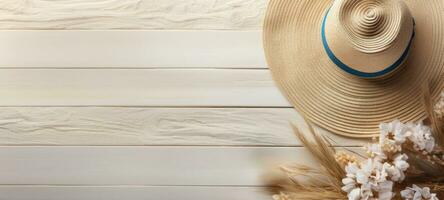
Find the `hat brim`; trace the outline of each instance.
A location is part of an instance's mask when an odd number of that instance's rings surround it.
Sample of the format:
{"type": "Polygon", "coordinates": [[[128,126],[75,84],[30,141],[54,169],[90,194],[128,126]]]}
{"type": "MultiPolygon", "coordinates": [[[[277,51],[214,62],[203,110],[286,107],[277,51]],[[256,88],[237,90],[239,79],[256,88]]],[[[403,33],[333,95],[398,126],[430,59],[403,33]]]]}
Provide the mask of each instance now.
{"type": "Polygon", "coordinates": [[[433,100],[437,100],[444,87],[443,77],[444,61],[444,1],[440,0],[405,0],[416,22],[415,30],[416,34],[407,58],[398,71],[387,77],[380,79],[364,79],[347,73],[343,71],[333,63],[325,52],[321,38],[321,26],[324,15],[332,4],[334,0],[270,0],[265,18],[263,35],[265,53],[269,67],[276,82],[287,98],[298,111],[315,124],[332,132],[340,135],[358,138],[372,137],[378,135],[380,123],[398,119],[404,122],[415,122],[426,118],[422,92],[424,84],[429,84],[433,100]]]}

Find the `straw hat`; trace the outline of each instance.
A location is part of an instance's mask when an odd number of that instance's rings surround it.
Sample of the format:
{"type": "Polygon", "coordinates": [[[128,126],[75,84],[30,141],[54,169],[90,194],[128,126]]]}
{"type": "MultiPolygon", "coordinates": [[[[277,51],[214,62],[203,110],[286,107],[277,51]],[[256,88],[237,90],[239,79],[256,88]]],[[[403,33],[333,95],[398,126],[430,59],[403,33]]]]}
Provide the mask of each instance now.
{"type": "Polygon", "coordinates": [[[430,83],[432,97],[436,100],[444,87],[443,75],[444,61],[444,0],[270,0],[264,24],[264,46],[267,60],[274,78],[291,103],[307,118],[316,124],[339,135],[354,137],[369,137],[377,135],[379,123],[398,119],[405,122],[422,120],[425,116],[421,89],[424,83],[430,83]]]}

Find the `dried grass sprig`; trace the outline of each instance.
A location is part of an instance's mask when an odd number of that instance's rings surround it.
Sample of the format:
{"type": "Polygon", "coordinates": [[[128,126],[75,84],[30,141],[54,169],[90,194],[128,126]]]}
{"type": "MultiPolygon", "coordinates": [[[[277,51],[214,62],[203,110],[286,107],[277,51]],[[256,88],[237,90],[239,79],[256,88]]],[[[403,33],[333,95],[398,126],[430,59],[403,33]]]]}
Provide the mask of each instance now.
{"type": "Polygon", "coordinates": [[[315,168],[303,165],[282,167],[282,169],[287,175],[291,181],[289,183],[280,185],[282,193],[272,196],[277,200],[342,200],[347,199],[346,194],[341,189],[342,185],[341,181],[345,174],[344,168],[336,161],[335,154],[336,153],[330,142],[325,138],[316,133],[312,125],[308,123],[309,133],[312,139],[308,139],[295,125],[292,125],[295,134],[319,164],[319,167],[315,168]],[[300,180],[302,176],[303,181],[300,180]]]}
{"type": "Polygon", "coordinates": [[[427,155],[416,152],[411,149],[405,149],[405,151],[409,157],[409,164],[411,165],[412,169],[408,171],[414,172],[410,174],[412,178],[410,182],[421,182],[425,181],[434,182],[444,182],[444,165],[441,164],[442,161],[433,158],[433,155],[427,155]]]}
{"type": "Polygon", "coordinates": [[[323,171],[329,181],[336,190],[341,191],[341,181],[345,174],[344,168],[336,160],[335,155],[336,153],[330,142],[316,132],[311,124],[307,122],[309,130],[308,132],[312,137],[314,141],[309,141],[309,139],[300,131],[298,127],[292,124],[293,129],[296,135],[303,144],[306,149],[312,154],[315,159],[319,162],[321,171],[323,171]]]}
{"type": "Polygon", "coordinates": [[[427,120],[432,128],[434,137],[438,146],[444,147],[444,120],[440,119],[437,115],[435,111],[435,105],[428,84],[425,84],[422,89],[423,93],[423,102],[427,116],[427,120]]]}
{"type": "Polygon", "coordinates": [[[277,195],[275,195],[272,197],[276,200],[347,200],[346,196],[340,193],[338,193],[327,187],[310,187],[308,188],[304,188],[294,189],[294,191],[290,192],[283,192],[277,195]]]}
{"type": "Polygon", "coordinates": [[[337,153],[328,139],[324,136],[319,135],[314,129],[312,125],[308,123],[308,136],[303,134],[298,127],[292,124],[293,131],[305,147],[320,165],[315,167],[300,165],[281,168],[288,176],[287,184],[281,184],[281,192],[273,197],[277,200],[309,200],[370,199],[411,199],[411,195],[415,194],[415,200],[444,198],[444,95],[436,108],[428,87],[424,87],[423,98],[428,118],[425,125],[420,122],[416,124],[412,123],[405,124],[396,120],[389,124],[385,123],[381,124],[380,140],[365,147],[368,154],[361,162],[350,151],[346,153],[337,153]],[[357,177],[367,177],[375,187],[366,190],[366,178],[358,180],[357,177]],[[376,168],[368,168],[370,166],[376,168]]]}

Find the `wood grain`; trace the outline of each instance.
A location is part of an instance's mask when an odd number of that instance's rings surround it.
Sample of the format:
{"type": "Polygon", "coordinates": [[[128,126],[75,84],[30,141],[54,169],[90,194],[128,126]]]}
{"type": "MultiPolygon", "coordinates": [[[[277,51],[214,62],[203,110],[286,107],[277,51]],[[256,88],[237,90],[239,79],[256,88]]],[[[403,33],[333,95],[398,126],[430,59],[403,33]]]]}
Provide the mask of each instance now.
{"type": "Polygon", "coordinates": [[[2,0],[0,4],[0,29],[239,29],[260,29],[267,1],[265,0],[227,0],[223,1],[211,0],[96,0],[66,0],[62,1],[58,0],[2,0]]]}
{"type": "Polygon", "coordinates": [[[0,147],[0,184],[83,185],[172,185],[177,186],[192,185],[245,186],[261,186],[268,185],[267,176],[278,173],[278,166],[285,164],[292,164],[297,163],[316,166],[316,164],[304,148],[298,147],[179,147],[175,146],[149,147],[92,147],[88,146],[78,147],[29,147],[0,147]]]}
{"type": "Polygon", "coordinates": [[[261,31],[108,31],[76,31],[0,31],[0,68],[267,68],[262,47],[261,31]]]}
{"type": "Polygon", "coordinates": [[[290,105],[275,86],[272,80],[268,70],[201,69],[189,70],[131,69],[109,69],[105,70],[97,69],[1,69],[0,74],[0,106],[90,106],[94,105],[109,106],[221,106],[274,107],[289,107],[290,105]]]}
{"type": "MultiPolygon", "coordinates": [[[[250,146],[301,146],[300,142],[295,136],[290,126],[290,122],[296,124],[306,132],[306,125],[301,116],[292,108],[160,108],[126,107],[1,107],[0,112],[0,145],[178,145],[182,146],[187,145],[250,146]]],[[[335,145],[361,145],[363,141],[349,139],[336,136],[320,129],[319,131],[335,141],[335,145]]]]}
{"type": "MultiPolygon", "coordinates": [[[[0,4],[0,68],[0,146],[0,156],[0,200],[86,200],[141,199],[189,200],[202,199],[264,200],[272,198],[266,192],[269,182],[267,177],[278,174],[277,167],[282,164],[302,163],[315,166],[311,156],[302,148],[290,129],[289,121],[304,126],[301,117],[293,110],[274,85],[267,70],[257,70],[267,68],[262,50],[261,25],[267,0],[168,0],[2,0],[0,4]],[[70,31],[44,31],[46,29],[70,31]],[[134,29],[129,31],[108,29],[134,29]]],[[[336,146],[354,146],[363,142],[338,137],[322,132],[337,142],[336,146]]]]}
{"type": "Polygon", "coordinates": [[[231,187],[227,186],[223,187],[219,186],[37,186],[0,186],[0,200],[83,200],[121,200],[125,199],[132,200],[206,200],[270,200],[271,198],[267,192],[267,188],[263,187],[231,187]]]}

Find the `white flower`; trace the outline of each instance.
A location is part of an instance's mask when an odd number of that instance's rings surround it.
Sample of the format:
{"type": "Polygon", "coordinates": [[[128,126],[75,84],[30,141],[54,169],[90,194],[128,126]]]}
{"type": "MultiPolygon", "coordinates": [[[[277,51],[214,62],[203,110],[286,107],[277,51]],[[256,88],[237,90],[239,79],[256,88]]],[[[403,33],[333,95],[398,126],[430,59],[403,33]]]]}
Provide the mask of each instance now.
{"type": "Polygon", "coordinates": [[[394,158],[393,164],[394,163],[396,167],[402,171],[406,171],[408,169],[409,165],[407,162],[408,158],[409,157],[405,154],[397,154],[394,158]]]}
{"type": "Polygon", "coordinates": [[[356,173],[356,179],[357,183],[362,184],[364,185],[369,183],[373,186],[377,186],[377,184],[386,180],[387,174],[383,168],[383,164],[379,161],[374,159],[369,159],[365,162],[361,164],[360,168],[356,173]]]}
{"type": "Polygon", "coordinates": [[[379,143],[383,151],[392,152],[398,152],[402,150],[401,146],[407,139],[411,141],[415,150],[420,151],[425,151],[430,152],[434,149],[435,141],[432,134],[430,127],[426,126],[421,123],[415,124],[410,123],[404,124],[397,120],[390,123],[380,123],[380,132],[379,143]]]}
{"type": "Polygon", "coordinates": [[[405,174],[404,172],[408,169],[409,165],[407,162],[408,156],[405,154],[398,154],[394,156],[393,164],[387,163],[387,162],[383,164],[383,168],[387,171],[388,175],[392,181],[401,182],[405,179],[405,174]]]}
{"type": "Polygon", "coordinates": [[[342,179],[342,183],[345,185],[342,188],[342,190],[348,193],[349,193],[353,192],[351,191],[357,188],[357,184],[355,180],[356,178],[356,173],[359,169],[359,167],[354,163],[349,163],[345,168],[346,173],[346,177],[342,179]]]}
{"type": "Polygon", "coordinates": [[[360,188],[357,188],[353,189],[350,193],[349,192],[347,196],[349,200],[360,200],[361,198],[361,193],[360,188]]]}
{"type": "MultiPolygon", "coordinates": [[[[368,144],[365,148],[369,158],[361,163],[350,162],[345,168],[346,176],[342,181],[343,185],[342,190],[346,192],[349,200],[391,200],[395,195],[393,192],[393,185],[397,182],[402,182],[405,178],[405,173],[410,166],[408,162],[408,156],[402,152],[402,145],[412,145],[415,150],[422,152],[432,152],[435,146],[435,142],[430,127],[426,126],[421,123],[417,124],[404,124],[397,120],[390,123],[384,123],[380,124],[380,132],[379,143],[375,144],[368,144]]],[[[422,189],[415,185],[407,188],[401,192],[402,198],[410,200],[438,200],[435,194],[430,193],[430,189],[426,187],[422,189]]]]}
{"type": "Polygon", "coordinates": [[[348,199],[351,200],[372,199],[374,195],[374,192],[379,192],[379,188],[384,189],[381,193],[387,195],[387,193],[392,191],[387,191],[385,185],[381,188],[380,183],[386,182],[386,178],[388,174],[384,171],[382,163],[377,160],[372,159],[368,159],[365,163],[364,161],[359,167],[356,163],[349,163],[345,168],[346,173],[346,177],[342,181],[343,185],[342,190],[348,193],[348,199]]]}
{"type": "Polygon", "coordinates": [[[379,144],[372,143],[374,144],[368,144],[365,148],[370,158],[374,158],[380,161],[387,159],[387,157],[386,155],[379,144]]]}
{"type": "Polygon", "coordinates": [[[430,193],[430,188],[426,187],[422,188],[422,189],[416,185],[412,184],[414,185],[411,187],[407,187],[406,189],[401,191],[401,196],[403,199],[410,200],[439,200],[434,193],[430,193]]]}
{"type": "Polygon", "coordinates": [[[435,141],[432,134],[431,129],[430,127],[426,126],[421,123],[416,124],[418,125],[411,125],[411,133],[408,138],[414,145],[415,150],[421,151],[426,150],[424,151],[430,152],[434,149],[435,141]]]}
{"type": "Polygon", "coordinates": [[[382,123],[381,122],[380,127],[379,146],[380,145],[382,150],[387,153],[393,153],[400,152],[402,149],[401,145],[404,143],[409,136],[410,132],[408,131],[409,129],[406,125],[397,120],[394,121],[390,123],[382,123]]]}
{"type": "Polygon", "coordinates": [[[344,185],[341,189],[346,192],[349,193],[356,188],[357,188],[357,185],[355,179],[347,177],[342,179],[342,182],[344,185]]]}
{"type": "Polygon", "coordinates": [[[374,186],[369,183],[368,183],[361,185],[360,192],[361,192],[360,196],[361,194],[361,199],[365,200],[372,199],[373,199],[372,197],[374,196],[373,191],[375,188],[374,186]]]}
{"type": "Polygon", "coordinates": [[[393,187],[393,182],[391,181],[384,181],[378,185],[378,200],[390,200],[392,199],[394,195],[392,191],[393,187]]]}
{"type": "Polygon", "coordinates": [[[391,139],[389,140],[394,140],[397,144],[401,144],[405,142],[408,135],[405,135],[408,133],[407,130],[408,127],[404,124],[399,121],[400,120],[396,120],[390,123],[381,123],[380,126],[380,144],[383,144],[384,140],[391,139]]]}
{"type": "Polygon", "coordinates": [[[346,175],[347,177],[352,178],[356,178],[356,173],[359,169],[359,166],[355,163],[350,163],[345,167],[346,175]]]}
{"type": "Polygon", "coordinates": [[[360,200],[361,198],[361,190],[359,186],[357,184],[355,180],[356,180],[356,174],[359,169],[358,165],[355,163],[349,163],[345,168],[346,174],[346,178],[344,178],[343,177],[342,182],[344,185],[341,189],[346,192],[348,193],[348,199],[351,200],[360,200]]]}

